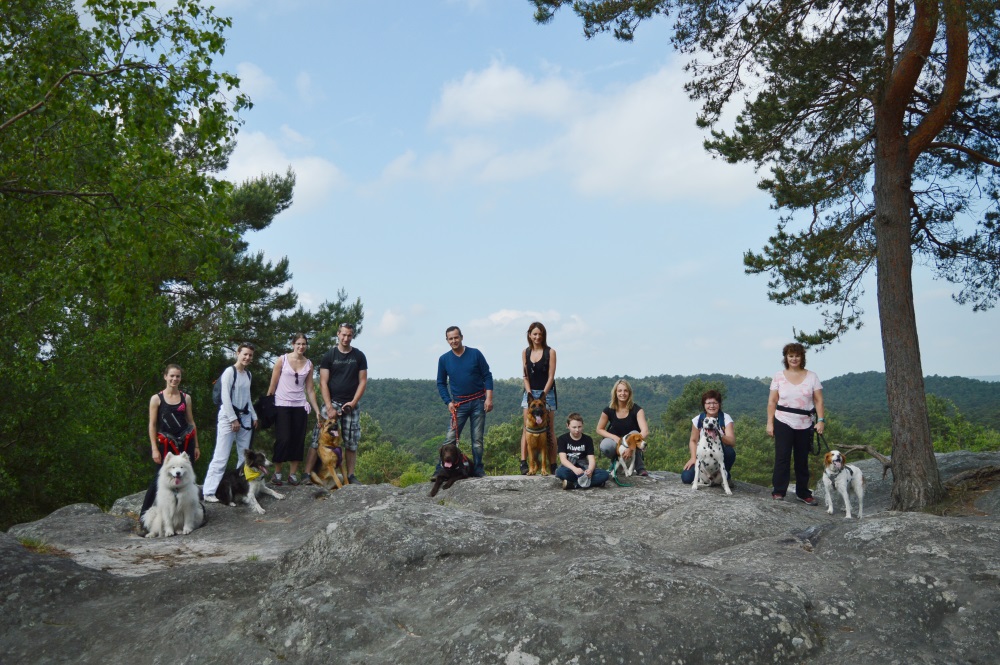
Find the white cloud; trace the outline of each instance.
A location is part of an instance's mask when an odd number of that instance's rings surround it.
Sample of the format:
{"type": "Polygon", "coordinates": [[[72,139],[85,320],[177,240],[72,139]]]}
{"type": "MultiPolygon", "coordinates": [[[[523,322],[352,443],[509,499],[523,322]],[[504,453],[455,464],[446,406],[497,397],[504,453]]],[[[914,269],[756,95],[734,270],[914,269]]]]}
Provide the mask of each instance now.
{"type": "Polygon", "coordinates": [[[391,309],[387,309],[383,314],[375,331],[378,336],[389,336],[398,333],[403,327],[406,322],[406,316],[391,309]]]}
{"type": "Polygon", "coordinates": [[[267,173],[277,172],[283,174],[290,164],[296,176],[293,204],[287,214],[297,214],[321,209],[326,203],[332,190],[346,185],[346,178],[336,165],[322,157],[308,155],[304,156],[289,155],[286,151],[287,145],[260,132],[240,133],[237,145],[224,176],[236,183],[267,173]]]}
{"type": "Polygon", "coordinates": [[[583,319],[582,317],[576,314],[572,314],[558,328],[558,336],[560,339],[573,340],[582,339],[588,336],[590,332],[590,328],[583,319]]]}
{"type": "Polygon", "coordinates": [[[538,117],[555,120],[566,115],[578,103],[581,92],[573,89],[567,81],[553,77],[538,82],[516,68],[494,61],[487,69],[477,72],[468,72],[461,81],[445,83],[440,100],[430,119],[431,127],[470,126],[483,126],[528,117],[538,117]]]}
{"type": "Polygon", "coordinates": [[[560,313],[551,310],[544,312],[525,310],[501,309],[484,318],[473,320],[470,325],[475,328],[503,328],[517,322],[522,322],[526,325],[533,321],[549,321],[554,323],[559,321],[560,313]]]}
{"type": "Polygon", "coordinates": [[[286,124],[282,124],[279,130],[281,137],[284,142],[307,148],[312,147],[313,141],[293,129],[286,124]]]}
{"type": "Polygon", "coordinates": [[[753,177],[748,178],[749,166],[738,167],[713,159],[703,149],[705,134],[694,125],[697,108],[683,92],[684,77],[680,71],[665,68],[619,91],[605,95],[596,110],[573,118],[569,129],[558,141],[558,153],[564,161],[561,167],[571,175],[578,191],[589,194],[637,196],[653,200],[700,199],[710,195],[716,202],[721,199],[740,200],[756,194],[753,177]]]}
{"type": "Polygon", "coordinates": [[[307,105],[311,105],[322,100],[323,96],[322,92],[316,88],[310,75],[306,72],[301,72],[296,76],[295,83],[297,92],[301,101],[307,105]]]}
{"type": "Polygon", "coordinates": [[[430,126],[445,133],[444,146],[423,156],[409,150],[392,161],[383,171],[382,183],[403,179],[415,179],[447,186],[468,182],[515,182],[550,175],[567,179],[583,195],[658,201],[703,200],[708,195],[715,201],[738,203],[758,195],[751,166],[736,166],[711,158],[701,146],[706,134],[695,126],[697,107],[682,90],[685,77],[679,66],[670,65],[634,83],[598,92],[585,89],[576,79],[553,72],[538,81],[514,67],[495,62],[484,70],[469,72],[460,80],[447,83],[429,120],[430,126]]]}
{"type": "Polygon", "coordinates": [[[236,73],[240,80],[240,89],[256,102],[279,95],[277,83],[257,65],[250,62],[241,62],[236,67],[236,73]]]}

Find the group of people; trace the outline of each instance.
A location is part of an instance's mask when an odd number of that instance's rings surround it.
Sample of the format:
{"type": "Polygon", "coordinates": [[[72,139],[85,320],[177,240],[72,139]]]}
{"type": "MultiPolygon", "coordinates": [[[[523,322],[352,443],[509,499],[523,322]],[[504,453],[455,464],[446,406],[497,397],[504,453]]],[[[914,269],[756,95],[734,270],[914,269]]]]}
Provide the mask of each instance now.
{"type": "MultiPolygon", "coordinates": [[[[276,359],[267,393],[274,396],[275,414],[274,474],[271,483],[297,485],[306,479],[317,456],[320,424],[329,417],[339,417],[349,483],[358,483],[355,470],[360,433],[360,411],[358,407],[367,387],[367,360],[364,353],[351,345],[356,331],[353,323],[340,323],[336,345],[323,356],[319,367],[321,406],[315,397],[313,364],[306,355],[309,340],[301,332],[291,337],[292,350],[276,359]],[[299,478],[309,414],[317,413],[303,475],[299,478]]],[[[808,455],[814,430],[822,435],[825,423],[821,384],[815,373],[805,369],[805,347],[793,342],[782,349],[783,368],[771,380],[767,414],[767,434],[775,439],[772,499],[779,500],[786,497],[794,458],[796,498],[809,505],[817,504],[809,488],[808,455]]],[[[437,389],[451,416],[445,443],[455,443],[471,419],[473,475],[486,476],[483,459],[486,414],[493,410],[493,377],[483,353],[465,345],[460,327],[450,326],[445,333],[450,350],[438,358],[437,389]]],[[[251,376],[248,370],[256,349],[246,342],[237,348],[235,363],[219,377],[216,445],[202,486],[205,500],[212,503],[235,442],[238,461],[249,446],[259,419],[251,401],[251,376]]],[[[181,392],[182,369],[173,363],[166,368],[164,389],[151,397],[149,404],[149,433],[152,460],[158,469],[168,452],[186,452],[193,462],[201,457],[190,395],[181,392]]],[[[555,438],[554,417],[550,417],[547,436],[553,472],[565,489],[601,487],[610,479],[608,471],[597,468],[594,441],[583,432],[584,418],[576,411],[567,417],[567,433],[555,438]]],[[[609,459],[636,455],[634,470],[639,476],[648,476],[641,450],[618,450],[623,438],[637,431],[645,441],[650,433],[644,409],[634,401],[632,386],[622,378],[612,386],[609,406],[601,411],[596,427],[601,455],[609,459]]],[[[522,353],[523,387],[522,409],[527,410],[529,399],[543,399],[552,416],[558,407],[555,379],[557,352],[548,345],[546,328],[541,322],[532,322],[527,329],[527,346],[522,353]]],[[[722,411],[722,395],[711,389],[701,396],[702,412],[691,420],[690,456],[681,473],[681,481],[689,485],[694,480],[697,449],[704,418],[718,418],[727,476],[736,460],[734,418],[722,411]]],[[[142,507],[143,514],[155,501],[156,481],[154,475],[142,507]]],[[[521,474],[528,470],[525,436],[521,433],[521,474]]]]}
{"type": "MultiPolygon", "coordinates": [[[[341,323],[338,329],[337,344],[322,357],[319,370],[322,407],[316,400],[313,364],[306,355],[308,340],[305,334],[297,333],[291,339],[292,350],[278,358],[273,368],[267,395],[274,396],[275,414],[274,474],[271,483],[297,485],[304,481],[317,457],[320,423],[329,417],[339,418],[348,482],[358,484],[355,469],[360,433],[360,412],[357,407],[367,387],[367,360],[363,352],[352,346],[355,329],[354,323],[341,323]],[[308,418],[310,413],[317,414],[310,447],[301,479],[298,474],[303,457],[308,418]],[[283,469],[287,462],[290,470],[286,480],[283,469]]],[[[235,363],[224,371],[219,379],[216,444],[203,484],[205,502],[218,502],[215,494],[229,461],[234,443],[240,461],[251,444],[252,431],[258,427],[258,416],[251,399],[251,375],[248,369],[256,351],[252,344],[244,343],[237,348],[235,363]]],[[[179,390],[183,372],[177,364],[167,365],[164,376],[165,388],[149,400],[149,433],[152,460],[158,471],[167,452],[186,452],[193,462],[200,458],[200,452],[190,395],[179,390]]],[[[156,495],[155,474],[141,508],[142,515],[152,506],[156,495]]]]}
{"type": "MultiPolygon", "coordinates": [[[[796,497],[808,505],[817,504],[809,487],[808,457],[814,430],[822,435],[825,425],[822,386],[816,374],[805,369],[805,347],[798,343],[789,343],[782,350],[783,369],[772,377],[767,408],[767,434],[775,439],[772,499],[784,500],[790,481],[790,471],[794,460],[796,497]]],[[[445,443],[454,443],[471,417],[473,462],[476,476],[484,476],[483,447],[485,416],[493,407],[493,380],[487,361],[479,350],[464,345],[461,330],[455,325],[446,330],[446,339],[452,350],[439,357],[437,388],[452,417],[445,443]]],[[[566,420],[568,431],[557,439],[554,434],[554,417],[549,418],[548,440],[551,459],[559,459],[550,470],[560,479],[565,489],[600,487],[609,479],[608,472],[597,468],[593,440],[583,433],[583,417],[574,411],[566,420]]],[[[649,476],[640,450],[620,449],[622,439],[632,432],[638,432],[644,440],[648,438],[649,428],[644,408],[635,403],[632,387],[626,379],[619,379],[612,387],[609,406],[601,411],[596,427],[601,455],[611,460],[636,455],[634,470],[639,476],[649,476]]],[[[555,378],[557,353],[547,342],[547,330],[541,322],[532,322],[526,331],[527,347],[522,351],[523,391],[521,407],[527,413],[529,399],[543,399],[550,412],[556,412],[558,403],[555,378]]],[[[728,479],[736,459],[734,418],[722,410],[722,394],[710,389],[701,396],[702,412],[693,417],[689,443],[690,455],[681,473],[681,482],[691,484],[694,480],[698,445],[704,420],[709,417],[718,419],[725,471],[728,479]]],[[[520,470],[523,475],[528,471],[526,440],[522,431],[520,450],[520,470]]]]}

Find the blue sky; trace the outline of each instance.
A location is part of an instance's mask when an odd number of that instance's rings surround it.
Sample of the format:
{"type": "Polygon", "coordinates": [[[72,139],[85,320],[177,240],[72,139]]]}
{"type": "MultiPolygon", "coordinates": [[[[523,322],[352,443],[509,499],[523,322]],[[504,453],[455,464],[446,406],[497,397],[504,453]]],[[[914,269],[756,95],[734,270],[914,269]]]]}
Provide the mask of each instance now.
{"type": "MultiPolygon", "coordinates": [[[[518,376],[527,325],[537,318],[548,326],[550,344],[558,351],[558,376],[723,373],[765,377],[779,368],[781,347],[797,329],[814,330],[821,321],[816,309],[773,305],[766,297],[766,278],[743,274],[742,252],[761,249],[777,221],[751,167],[715,161],[700,148],[705,136],[694,125],[696,109],[683,92],[682,63],[670,49],[666,21],[650,22],[630,45],[603,36],[587,41],[577,17],[564,11],[549,26],[536,25],[527,0],[319,1],[221,0],[217,12],[234,17],[221,67],[238,74],[252,100],[227,176],[235,181],[292,167],[298,177],[294,203],[270,228],[250,238],[251,246],[273,259],[289,256],[295,288],[307,308],[334,297],[341,287],[365,305],[365,327],[356,344],[369,357],[370,377],[433,378],[447,325],[461,325],[467,345],[482,349],[498,378],[518,376]]],[[[917,268],[915,301],[925,374],[977,376],[1000,374],[994,339],[1000,314],[975,313],[950,301],[951,287],[917,268]]],[[[867,283],[865,327],[808,359],[821,377],[884,368],[872,274],[867,283]]]]}

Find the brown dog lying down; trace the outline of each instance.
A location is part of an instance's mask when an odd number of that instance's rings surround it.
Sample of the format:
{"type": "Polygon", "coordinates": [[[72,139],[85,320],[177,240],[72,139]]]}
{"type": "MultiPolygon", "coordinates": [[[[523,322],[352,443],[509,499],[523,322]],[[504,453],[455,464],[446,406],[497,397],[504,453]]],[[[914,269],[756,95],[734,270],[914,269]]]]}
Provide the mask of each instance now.
{"type": "Polygon", "coordinates": [[[347,482],[347,473],[344,464],[344,454],[340,436],[338,418],[329,418],[323,422],[320,431],[317,452],[320,461],[319,472],[310,472],[310,477],[314,483],[328,490],[332,490],[334,486],[338,489],[342,488],[347,482]],[[332,478],[333,484],[327,484],[332,478]]]}
{"type": "Polygon", "coordinates": [[[550,465],[548,432],[551,415],[543,398],[534,398],[529,401],[527,409],[524,415],[524,425],[527,455],[529,470],[527,475],[534,475],[539,472],[543,476],[549,475],[549,469],[550,465]]]}
{"type": "Polygon", "coordinates": [[[440,465],[433,479],[434,483],[428,496],[434,497],[442,487],[447,490],[455,481],[472,477],[474,469],[472,464],[455,443],[447,443],[442,445],[439,451],[440,465]]]}

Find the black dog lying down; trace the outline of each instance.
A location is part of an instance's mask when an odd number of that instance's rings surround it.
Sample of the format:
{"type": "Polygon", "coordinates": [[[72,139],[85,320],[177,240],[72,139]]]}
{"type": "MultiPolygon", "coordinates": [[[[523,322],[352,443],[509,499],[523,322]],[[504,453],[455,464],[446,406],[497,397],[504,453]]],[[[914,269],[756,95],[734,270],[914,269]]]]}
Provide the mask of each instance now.
{"type": "Polygon", "coordinates": [[[455,443],[448,443],[441,446],[439,453],[440,463],[433,479],[434,483],[429,496],[434,497],[442,487],[447,490],[455,481],[472,477],[474,470],[472,464],[455,443]]]}

